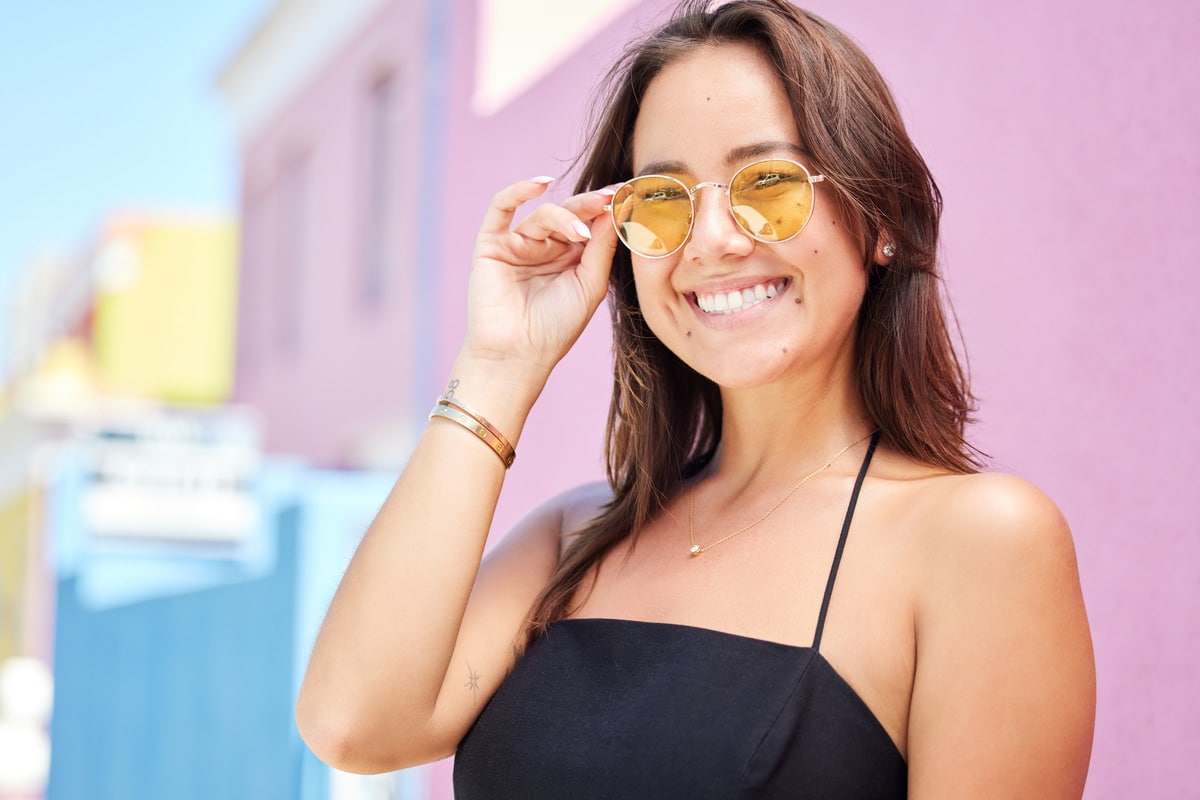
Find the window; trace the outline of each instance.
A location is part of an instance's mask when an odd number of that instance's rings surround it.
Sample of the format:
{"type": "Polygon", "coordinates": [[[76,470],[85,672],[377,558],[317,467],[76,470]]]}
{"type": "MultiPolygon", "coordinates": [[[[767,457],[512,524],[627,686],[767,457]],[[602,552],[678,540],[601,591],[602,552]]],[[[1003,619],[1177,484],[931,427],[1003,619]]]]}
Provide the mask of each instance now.
{"type": "Polygon", "coordinates": [[[366,129],[367,141],[365,232],[362,294],[365,304],[371,307],[380,307],[393,289],[391,283],[393,278],[396,238],[393,233],[397,225],[394,204],[396,156],[396,81],[393,72],[384,72],[373,81],[369,91],[366,129]]]}
{"type": "Polygon", "coordinates": [[[275,339],[279,350],[294,353],[302,343],[305,292],[308,276],[308,249],[310,245],[308,237],[308,160],[302,154],[286,162],[276,189],[279,218],[278,230],[280,237],[277,256],[275,287],[277,304],[275,339]]]}
{"type": "Polygon", "coordinates": [[[273,250],[274,195],[270,190],[255,186],[247,176],[248,189],[245,194],[239,269],[241,286],[239,293],[237,374],[239,383],[248,377],[253,381],[257,372],[262,369],[270,340],[267,309],[271,277],[275,262],[273,250]]]}

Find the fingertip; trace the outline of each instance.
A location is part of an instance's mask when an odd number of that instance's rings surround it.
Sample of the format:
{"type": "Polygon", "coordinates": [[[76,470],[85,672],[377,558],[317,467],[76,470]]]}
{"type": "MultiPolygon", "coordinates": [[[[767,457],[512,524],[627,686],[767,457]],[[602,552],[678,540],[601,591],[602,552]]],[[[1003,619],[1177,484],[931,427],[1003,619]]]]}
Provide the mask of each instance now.
{"type": "Polygon", "coordinates": [[[547,185],[555,181],[557,179],[552,176],[540,175],[542,176],[537,176],[530,179],[531,182],[542,185],[547,185]]]}
{"type": "Polygon", "coordinates": [[[586,224],[581,221],[577,220],[571,225],[573,231],[583,240],[590,240],[592,236],[590,229],[586,224]]]}
{"type": "Polygon", "coordinates": [[[586,243],[587,249],[591,254],[593,258],[598,258],[602,261],[610,262],[615,252],[618,239],[612,226],[606,224],[597,225],[591,232],[591,236],[586,243]]]}

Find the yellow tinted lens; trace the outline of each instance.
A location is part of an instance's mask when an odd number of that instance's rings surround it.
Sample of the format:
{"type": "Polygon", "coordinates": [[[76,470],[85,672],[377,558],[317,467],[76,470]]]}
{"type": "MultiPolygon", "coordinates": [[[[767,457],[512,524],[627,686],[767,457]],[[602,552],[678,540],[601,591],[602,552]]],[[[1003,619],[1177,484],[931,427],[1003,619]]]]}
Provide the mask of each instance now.
{"type": "Polygon", "coordinates": [[[663,176],[646,176],[633,179],[620,188],[612,200],[613,219],[619,236],[630,250],[643,256],[658,257],[669,255],[682,246],[690,230],[692,219],[692,202],[686,186],[678,180],[663,176]]]}
{"type": "Polygon", "coordinates": [[[807,223],[813,210],[813,189],[808,172],[801,165],[785,160],[768,160],[749,165],[738,172],[732,180],[729,191],[731,209],[739,224],[756,239],[766,242],[782,241],[796,235],[807,223]]]}

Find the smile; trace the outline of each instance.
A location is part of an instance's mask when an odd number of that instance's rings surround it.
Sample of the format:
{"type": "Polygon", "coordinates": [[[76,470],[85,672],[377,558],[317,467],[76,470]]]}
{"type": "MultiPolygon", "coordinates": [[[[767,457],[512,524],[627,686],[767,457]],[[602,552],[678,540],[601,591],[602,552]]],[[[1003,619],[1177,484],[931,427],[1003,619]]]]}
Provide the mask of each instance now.
{"type": "Polygon", "coordinates": [[[738,290],[719,293],[695,293],[696,304],[704,313],[728,315],[736,314],[774,297],[786,287],[788,281],[785,278],[738,290]]]}

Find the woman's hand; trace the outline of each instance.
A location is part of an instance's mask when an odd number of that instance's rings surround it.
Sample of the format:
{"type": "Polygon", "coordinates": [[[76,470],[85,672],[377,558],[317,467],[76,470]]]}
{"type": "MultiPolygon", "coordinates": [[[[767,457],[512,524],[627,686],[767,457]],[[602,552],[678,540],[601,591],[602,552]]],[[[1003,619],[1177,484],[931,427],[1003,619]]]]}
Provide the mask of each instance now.
{"type": "Polygon", "coordinates": [[[507,369],[529,369],[543,379],[576,341],[605,295],[617,238],[603,211],[613,192],[604,189],[574,196],[559,204],[543,203],[516,226],[511,226],[518,207],[543,194],[552,179],[537,178],[508,186],[495,196],[481,227],[475,248],[468,303],[468,332],[463,355],[477,361],[493,362],[507,369]]]}

